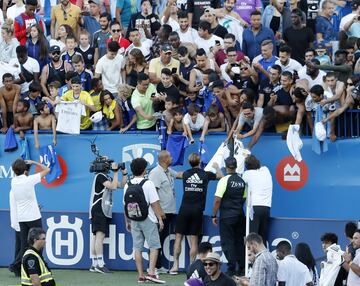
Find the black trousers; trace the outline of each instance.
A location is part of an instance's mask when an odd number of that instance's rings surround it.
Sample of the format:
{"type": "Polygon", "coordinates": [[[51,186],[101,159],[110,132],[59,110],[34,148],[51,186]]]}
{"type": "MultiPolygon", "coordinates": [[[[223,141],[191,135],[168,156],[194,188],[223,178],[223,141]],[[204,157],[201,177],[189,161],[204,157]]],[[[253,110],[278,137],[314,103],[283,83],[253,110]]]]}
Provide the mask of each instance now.
{"type": "Polygon", "coordinates": [[[14,260],[9,266],[10,269],[14,269],[14,264],[15,266],[16,261],[21,260],[20,251],[21,246],[20,231],[15,231],[15,243],[14,256],[14,260]]]}
{"type": "MultiPolygon", "coordinates": [[[[163,230],[159,232],[159,234],[161,249],[159,249],[158,258],[157,257],[156,268],[158,269],[162,267],[163,247],[164,242],[167,236],[170,234],[174,233],[174,226],[173,222],[174,218],[174,214],[170,213],[166,213],[166,218],[167,219],[163,220],[164,226],[163,230]]],[[[164,267],[167,268],[169,267],[164,267]]]]}
{"type": "Polygon", "coordinates": [[[13,266],[15,272],[19,271],[20,273],[21,269],[21,266],[22,258],[28,245],[27,239],[29,230],[34,227],[37,227],[42,228],[42,224],[41,219],[37,219],[39,220],[24,222],[20,222],[20,249],[19,254],[17,257],[16,261],[14,261],[13,266]]]}
{"type": "Polygon", "coordinates": [[[245,250],[244,239],[246,227],[246,223],[245,216],[241,215],[236,217],[224,218],[220,219],[220,232],[221,244],[222,250],[225,256],[228,261],[228,272],[234,272],[237,270],[242,271],[245,267],[245,250]],[[238,269],[235,268],[238,264],[238,269]]]}
{"type": "Polygon", "coordinates": [[[254,213],[252,222],[251,220],[250,223],[250,232],[254,232],[258,234],[262,237],[264,244],[266,245],[268,230],[268,228],[270,220],[270,207],[262,206],[253,206],[254,213]]]}

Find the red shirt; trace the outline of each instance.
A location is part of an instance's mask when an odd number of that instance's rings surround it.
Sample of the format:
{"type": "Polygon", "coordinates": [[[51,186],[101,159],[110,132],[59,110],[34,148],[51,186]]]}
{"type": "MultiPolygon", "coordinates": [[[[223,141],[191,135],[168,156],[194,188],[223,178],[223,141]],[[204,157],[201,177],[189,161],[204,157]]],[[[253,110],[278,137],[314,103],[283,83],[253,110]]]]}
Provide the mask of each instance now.
{"type": "Polygon", "coordinates": [[[43,23],[41,19],[38,15],[34,16],[29,16],[25,13],[21,13],[20,15],[15,18],[14,25],[14,33],[16,37],[20,43],[20,45],[26,45],[26,39],[27,41],[26,34],[26,29],[31,26],[35,24],[39,24],[39,25],[43,31],[43,23]]]}
{"type": "MultiPolygon", "coordinates": [[[[121,49],[122,48],[125,50],[129,47],[131,43],[126,38],[122,37],[121,36],[118,40],[118,43],[121,49]]],[[[110,37],[107,41],[107,44],[113,41],[112,37],[111,39],[110,37]]]]}
{"type": "MultiPolygon", "coordinates": [[[[225,63],[225,61],[227,58],[225,51],[221,49],[215,55],[215,60],[218,65],[219,66],[220,66],[225,63]]],[[[238,51],[237,52],[237,61],[242,61],[240,60],[244,59],[244,54],[242,52],[238,51]]]]}

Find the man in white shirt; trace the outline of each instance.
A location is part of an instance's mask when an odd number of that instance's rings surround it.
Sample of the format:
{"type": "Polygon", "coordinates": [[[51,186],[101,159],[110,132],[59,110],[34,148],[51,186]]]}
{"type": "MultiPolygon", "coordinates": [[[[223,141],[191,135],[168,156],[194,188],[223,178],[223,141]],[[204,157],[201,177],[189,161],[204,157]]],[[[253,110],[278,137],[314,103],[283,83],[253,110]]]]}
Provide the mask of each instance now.
{"type": "Polygon", "coordinates": [[[18,69],[15,82],[13,83],[21,85],[21,94],[26,94],[29,90],[29,86],[32,81],[39,81],[40,68],[39,64],[35,59],[28,56],[28,50],[26,46],[17,46],[16,49],[17,58],[14,58],[9,61],[9,65],[18,69]]]}
{"type": "MultiPolygon", "coordinates": [[[[299,80],[300,79],[306,79],[308,82],[309,89],[310,89],[315,85],[323,85],[324,83],[324,77],[326,74],[324,71],[320,70],[312,65],[306,65],[306,69],[301,69],[298,73],[299,80]]],[[[318,59],[312,59],[311,62],[317,65],[321,65],[318,59]]]]}
{"type": "Polygon", "coordinates": [[[204,49],[207,55],[211,55],[209,54],[212,53],[213,48],[215,45],[219,46],[223,46],[223,39],[211,33],[212,29],[211,30],[211,25],[209,22],[205,21],[201,21],[199,24],[198,31],[198,38],[197,38],[195,43],[196,43],[199,49],[202,48],[204,49]]]}
{"type": "Polygon", "coordinates": [[[175,31],[178,32],[180,39],[181,42],[185,42],[196,43],[196,40],[198,37],[197,31],[193,28],[192,28],[190,24],[189,25],[188,15],[186,11],[180,11],[178,14],[178,18],[180,29],[175,31]]]}
{"type": "Polygon", "coordinates": [[[252,206],[253,212],[253,217],[250,223],[250,232],[254,232],[259,234],[263,239],[266,244],[267,233],[270,216],[270,211],[272,200],[272,194],[273,186],[272,177],[269,170],[266,166],[261,166],[260,161],[253,155],[249,155],[245,160],[245,166],[246,170],[242,177],[247,185],[248,189],[248,198],[250,201],[250,206],[252,206]]]}
{"type": "Polygon", "coordinates": [[[348,37],[359,37],[360,33],[359,28],[360,30],[360,21],[358,20],[360,15],[360,0],[352,0],[351,3],[352,13],[349,14],[343,17],[340,22],[340,26],[339,27],[341,31],[345,31],[347,33],[348,37]]]}
{"type": "Polygon", "coordinates": [[[349,272],[347,282],[347,286],[356,286],[360,285],[360,229],[358,229],[354,232],[352,243],[355,250],[356,248],[356,253],[354,259],[352,260],[350,259],[352,258],[351,254],[347,252],[343,254],[343,257],[348,267],[344,266],[348,271],[349,272]]]}
{"type": "Polygon", "coordinates": [[[99,59],[96,65],[95,74],[95,78],[100,78],[101,77],[104,88],[111,92],[116,98],[118,91],[119,85],[125,83],[125,60],[123,56],[118,54],[118,51],[120,48],[118,43],[114,41],[108,43],[108,47],[106,55],[99,59]]]}
{"type": "MultiPolygon", "coordinates": [[[[138,283],[142,283],[148,280],[152,282],[164,284],[166,281],[160,280],[159,276],[155,274],[155,266],[158,255],[158,249],[161,248],[157,224],[159,224],[159,228],[160,232],[164,228],[163,219],[166,216],[160,206],[159,197],[154,184],[152,181],[144,179],[146,173],[147,161],[142,158],[136,158],[131,163],[130,167],[134,177],[124,186],[124,197],[123,201],[125,210],[126,229],[131,232],[133,243],[134,254],[138,273],[138,283]],[[132,219],[134,203],[127,203],[129,196],[126,195],[131,185],[134,187],[134,185],[139,185],[142,189],[142,191],[148,206],[148,214],[145,220],[136,220],[132,219]],[[142,250],[144,246],[145,239],[150,249],[148,274],[144,277],[142,258],[142,250]]],[[[136,204],[139,208],[139,204],[136,204]]]]}
{"type": "Polygon", "coordinates": [[[291,254],[291,244],[287,241],[280,241],[276,247],[277,258],[279,259],[278,264],[278,271],[277,276],[278,282],[278,286],[300,286],[298,285],[305,286],[303,285],[309,286],[313,286],[312,278],[308,269],[307,266],[300,262],[295,256],[291,254]]]}
{"type": "Polygon", "coordinates": [[[290,71],[293,75],[294,71],[299,71],[302,67],[302,65],[298,62],[295,60],[291,58],[291,48],[288,46],[284,45],[279,48],[279,59],[274,63],[281,66],[282,70],[282,72],[286,71],[290,71]]]}
{"type": "Polygon", "coordinates": [[[153,41],[149,39],[141,39],[141,35],[138,29],[134,28],[131,28],[129,32],[129,40],[133,43],[127,48],[126,52],[126,56],[132,49],[136,48],[140,50],[147,61],[150,60],[151,56],[151,48],[153,44],[153,41]]]}
{"type": "Polygon", "coordinates": [[[42,227],[40,210],[37,201],[34,186],[42,181],[40,180],[47,175],[51,170],[47,167],[37,162],[29,160],[25,161],[21,159],[17,159],[12,165],[12,169],[15,175],[11,182],[11,186],[17,218],[20,226],[20,252],[19,257],[21,258],[14,262],[13,267],[15,275],[20,275],[21,259],[28,245],[27,238],[29,230],[33,227],[42,227]],[[29,169],[32,164],[39,166],[41,168],[41,172],[28,176],[29,169]]]}

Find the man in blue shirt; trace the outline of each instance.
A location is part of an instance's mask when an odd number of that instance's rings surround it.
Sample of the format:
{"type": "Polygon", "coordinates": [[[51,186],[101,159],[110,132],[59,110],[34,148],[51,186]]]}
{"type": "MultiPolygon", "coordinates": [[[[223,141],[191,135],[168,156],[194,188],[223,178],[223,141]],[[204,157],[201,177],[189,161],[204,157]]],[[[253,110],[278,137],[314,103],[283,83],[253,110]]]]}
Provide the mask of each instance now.
{"type": "Polygon", "coordinates": [[[261,53],[261,43],[265,40],[270,39],[275,45],[275,40],[274,35],[272,30],[268,28],[262,26],[261,21],[261,12],[257,11],[251,12],[251,26],[245,30],[244,29],[243,36],[243,42],[242,47],[243,53],[249,57],[251,61],[252,60],[261,53]]]}
{"type": "Polygon", "coordinates": [[[334,13],[335,7],[335,5],[331,2],[329,0],[325,0],[322,4],[322,11],[320,15],[316,18],[316,23],[315,27],[316,33],[316,39],[318,43],[324,44],[329,50],[332,46],[331,40],[332,41],[336,39],[336,35],[332,21],[332,17],[334,13]]]}
{"type": "Polygon", "coordinates": [[[274,65],[278,58],[277,57],[273,55],[274,51],[274,46],[272,40],[268,39],[270,40],[264,40],[261,44],[261,54],[255,58],[253,60],[253,67],[258,71],[259,81],[260,83],[268,79],[269,79],[269,69],[274,65]]]}
{"type": "Polygon", "coordinates": [[[83,14],[83,15],[80,20],[80,24],[84,27],[84,29],[88,31],[90,35],[90,43],[94,42],[93,41],[93,36],[95,32],[101,29],[100,22],[99,24],[100,14],[100,0],[89,0],[90,9],[90,13],[87,15],[83,14]]]}

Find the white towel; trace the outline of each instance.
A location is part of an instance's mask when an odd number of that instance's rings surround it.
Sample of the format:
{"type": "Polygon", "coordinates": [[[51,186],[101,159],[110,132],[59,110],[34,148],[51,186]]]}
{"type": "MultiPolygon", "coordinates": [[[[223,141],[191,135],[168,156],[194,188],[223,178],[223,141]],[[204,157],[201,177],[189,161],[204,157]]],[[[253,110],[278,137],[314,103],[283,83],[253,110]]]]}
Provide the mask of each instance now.
{"type": "Polygon", "coordinates": [[[218,149],[209,162],[206,166],[204,170],[206,171],[210,171],[214,173],[216,173],[216,170],[212,167],[215,162],[217,163],[220,169],[224,167],[225,167],[225,159],[229,157],[230,153],[230,152],[227,146],[222,142],[218,149]]]}
{"type": "Polygon", "coordinates": [[[302,158],[300,150],[302,149],[303,145],[303,143],[299,135],[300,126],[298,125],[290,125],[288,129],[287,136],[287,145],[290,152],[294,159],[301,163],[302,159],[302,158]]]}

